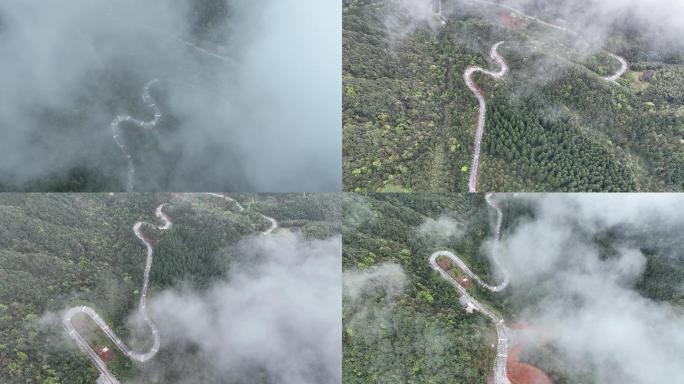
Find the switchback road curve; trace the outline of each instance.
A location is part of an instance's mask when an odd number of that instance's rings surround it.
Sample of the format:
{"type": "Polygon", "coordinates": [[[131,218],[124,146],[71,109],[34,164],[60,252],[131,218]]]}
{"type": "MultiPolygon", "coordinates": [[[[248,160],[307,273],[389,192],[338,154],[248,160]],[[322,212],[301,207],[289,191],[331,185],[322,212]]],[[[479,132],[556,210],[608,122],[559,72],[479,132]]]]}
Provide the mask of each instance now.
{"type": "Polygon", "coordinates": [[[500,67],[499,72],[492,72],[481,67],[473,66],[466,68],[464,75],[464,79],[468,87],[473,93],[478,100],[479,106],[479,111],[477,119],[473,155],[468,187],[469,192],[477,192],[477,188],[479,169],[479,164],[481,152],[481,144],[484,133],[485,122],[486,118],[486,102],[482,92],[475,83],[472,77],[474,73],[480,72],[492,77],[496,80],[500,80],[508,71],[509,67],[505,60],[497,51],[498,47],[505,42],[501,41],[493,45],[490,51],[490,57],[497,62],[500,67]]]}
{"type": "MultiPolygon", "coordinates": [[[[473,153],[473,158],[470,171],[468,187],[469,192],[477,192],[477,188],[479,173],[479,164],[481,156],[481,143],[484,133],[484,129],[486,117],[486,102],[481,90],[477,86],[472,79],[472,75],[477,72],[481,72],[492,77],[496,80],[500,80],[508,71],[508,66],[505,60],[498,54],[497,49],[504,42],[502,41],[495,44],[490,51],[491,58],[497,62],[502,69],[498,72],[492,72],[479,67],[468,67],[464,73],[464,79],[468,87],[475,95],[478,100],[479,106],[479,112],[476,124],[476,129],[473,153]]],[[[568,33],[576,37],[586,45],[590,44],[578,33],[565,27],[546,22],[536,17],[528,15],[517,9],[504,4],[497,3],[485,0],[475,0],[475,2],[491,5],[503,8],[548,27],[568,33]]],[[[624,75],[628,69],[628,64],[625,59],[613,53],[609,53],[611,57],[620,62],[621,66],[616,73],[610,76],[602,77],[603,80],[616,83],[618,79],[624,75]]],[[[440,20],[445,24],[445,19],[442,13],[442,8],[441,1],[437,1],[437,5],[434,8],[435,13],[440,20]]]]}
{"type": "Polygon", "coordinates": [[[110,125],[113,138],[126,159],[128,164],[128,169],[126,187],[126,192],[133,192],[135,184],[135,166],[130,152],[122,136],[121,123],[128,123],[143,129],[151,131],[156,137],[160,136],[156,127],[162,118],[162,114],[150,94],[150,87],[160,81],[156,78],[145,84],[142,94],[142,100],[154,113],[154,118],[149,121],[144,121],[138,120],[128,115],[119,115],[114,119],[110,125]]]}
{"type": "Polygon", "coordinates": [[[611,76],[603,77],[604,80],[612,82],[617,82],[617,80],[625,74],[629,67],[627,61],[623,58],[619,56],[612,53],[608,54],[615,59],[620,62],[621,66],[615,74],[611,76]]]}
{"type": "MultiPolygon", "coordinates": [[[[270,222],[270,227],[266,230],[262,232],[264,235],[268,235],[278,228],[278,222],[273,218],[265,215],[261,213],[259,213],[263,218],[270,222]]],[[[241,213],[246,209],[236,200],[228,196],[222,194],[216,193],[208,193],[208,195],[224,199],[233,202],[241,213]]]]}
{"type": "Polygon", "coordinates": [[[508,274],[502,267],[496,257],[501,234],[500,232],[502,223],[502,212],[497,202],[493,200],[491,194],[487,194],[486,199],[487,203],[497,211],[497,218],[495,230],[495,241],[493,257],[494,263],[500,270],[504,278],[502,282],[495,286],[487,284],[470,270],[462,260],[452,252],[445,250],[434,252],[429,259],[430,266],[460,292],[462,298],[466,301],[469,308],[476,310],[480,312],[491,320],[495,324],[497,333],[497,353],[495,361],[494,374],[495,384],[511,384],[507,372],[507,366],[508,354],[510,350],[510,329],[505,325],[504,320],[468,293],[468,291],[445,270],[437,264],[437,259],[441,257],[447,258],[457,266],[470,278],[485,288],[493,292],[499,292],[506,288],[509,282],[508,274]]]}
{"type": "Polygon", "coordinates": [[[145,246],[147,252],[142,289],[139,304],[139,309],[145,322],[151,330],[153,337],[153,344],[149,351],[140,353],[133,351],[120,339],[95,310],[87,306],[74,307],[67,310],[62,317],[63,324],[68,334],[81,350],[88,355],[95,364],[100,374],[99,380],[104,384],[119,384],[118,380],[108,369],[105,363],[74,327],[73,320],[74,316],[81,314],[88,316],[117,347],[127,357],[138,362],[147,362],[156,355],[160,346],[159,330],[149,316],[147,310],[146,303],[149,281],[149,276],[153,259],[153,248],[149,240],[142,233],[140,228],[144,225],[152,226],[161,231],[167,230],[171,227],[172,223],[168,217],[163,211],[164,203],[156,208],[156,216],[162,221],[163,225],[157,226],[144,222],[136,222],[133,227],[134,234],[145,246]]]}
{"type": "MultiPolygon", "coordinates": [[[[139,309],[144,321],[150,329],[153,336],[153,346],[146,352],[136,352],[130,349],[116,334],[93,308],[86,306],[80,306],[67,309],[62,316],[62,323],[68,335],[87,356],[92,360],[99,372],[98,384],[121,384],[118,380],[108,369],[106,364],[76,329],[73,322],[74,317],[78,315],[84,315],[90,318],[99,328],[116,346],[124,355],[132,360],[142,363],[149,361],[158,353],[160,346],[160,338],[159,329],[150,317],[147,311],[146,301],[148,292],[149,278],[153,260],[153,248],[149,239],[144,236],[141,229],[144,225],[151,226],[161,231],[165,231],[172,227],[172,222],[163,210],[166,204],[161,204],[156,209],[155,214],[162,224],[157,226],[142,221],[134,223],[133,230],[135,235],[146,247],[146,259],[144,271],[143,283],[139,305],[139,309]]],[[[270,227],[261,234],[268,235],[278,228],[278,222],[273,218],[262,214],[260,215],[271,223],[270,227]]],[[[233,202],[241,213],[246,210],[237,200],[221,194],[211,193],[209,195],[221,198],[233,202]]]]}
{"type": "MultiPolygon", "coordinates": [[[[561,31],[568,33],[578,38],[584,45],[589,46],[589,44],[581,34],[566,27],[550,23],[533,16],[525,14],[524,12],[516,8],[507,5],[486,0],[475,0],[475,2],[496,6],[513,12],[525,18],[536,22],[542,25],[561,31]]],[[[615,54],[609,52],[609,55],[616,60],[620,62],[621,68],[613,75],[605,77],[601,77],[604,81],[616,82],[628,69],[628,64],[625,59],[615,54]]]]}
{"type": "MultiPolygon", "coordinates": [[[[133,192],[135,185],[135,177],[136,169],[130,151],[121,136],[121,123],[129,123],[140,128],[151,130],[159,138],[157,126],[162,117],[161,112],[150,95],[150,87],[160,81],[156,77],[145,84],[142,95],[143,101],[154,113],[154,118],[147,122],[135,119],[128,115],[118,115],[112,122],[110,126],[114,140],[120,149],[127,161],[127,169],[126,192],[133,192]]],[[[149,25],[134,23],[120,17],[116,16],[113,10],[114,1],[111,1],[107,7],[106,14],[109,18],[116,22],[130,26],[151,31],[192,49],[203,55],[226,63],[235,64],[234,60],[228,57],[206,49],[169,32],[149,25]]]]}

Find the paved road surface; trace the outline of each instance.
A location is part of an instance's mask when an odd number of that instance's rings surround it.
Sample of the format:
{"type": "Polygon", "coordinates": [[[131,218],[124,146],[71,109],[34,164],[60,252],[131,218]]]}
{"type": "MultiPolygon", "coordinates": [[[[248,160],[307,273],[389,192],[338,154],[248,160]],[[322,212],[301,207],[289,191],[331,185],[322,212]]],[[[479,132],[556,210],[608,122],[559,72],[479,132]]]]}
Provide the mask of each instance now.
{"type": "MultiPolygon", "coordinates": [[[[91,318],[102,331],[122,352],[126,357],[139,362],[146,362],[156,355],[160,346],[159,330],[149,316],[147,310],[146,303],[149,281],[149,275],[153,259],[153,248],[148,239],[142,234],[141,229],[143,225],[153,225],[145,222],[136,222],[133,227],[136,237],[145,245],[147,253],[145,266],[143,284],[139,304],[139,308],[145,322],[151,330],[153,337],[153,346],[146,352],[140,353],[133,351],[123,342],[97,313],[94,309],[87,306],[81,306],[68,309],[62,317],[63,324],[70,337],[75,341],[79,348],[91,358],[100,373],[99,381],[104,384],[118,384],[119,382],[107,368],[106,364],[76,330],[73,323],[74,316],[83,314],[91,318]]],[[[155,227],[163,232],[172,226],[172,222],[163,211],[164,204],[158,206],[155,213],[163,224],[155,227]]]]}
{"type": "MultiPolygon", "coordinates": [[[[68,335],[84,353],[88,355],[100,373],[97,384],[121,384],[108,369],[106,364],[78,332],[73,323],[74,316],[83,315],[89,317],[123,354],[132,360],[143,363],[149,361],[158,353],[160,346],[160,337],[159,330],[147,311],[146,301],[148,293],[149,276],[153,260],[153,248],[150,242],[143,234],[141,230],[142,226],[147,225],[152,226],[163,232],[172,227],[172,222],[163,211],[165,204],[160,204],[154,212],[163,225],[155,226],[146,222],[136,222],[132,228],[136,236],[146,247],[146,259],[142,289],[139,304],[139,309],[143,319],[150,329],[153,336],[153,346],[146,352],[136,352],[131,350],[116,334],[93,308],[86,306],[73,307],[65,311],[62,317],[63,324],[68,335]]],[[[270,227],[261,233],[269,234],[279,227],[277,221],[273,218],[262,214],[262,216],[271,223],[270,227]]],[[[236,200],[225,195],[210,193],[210,195],[234,202],[240,213],[246,209],[236,200]]]]}
{"type": "MultiPolygon", "coordinates": [[[[154,111],[154,116],[153,120],[147,122],[135,119],[128,115],[119,115],[112,121],[111,126],[113,137],[115,141],[121,150],[128,163],[128,167],[126,187],[126,192],[133,192],[135,183],[135,167],[130,153],[124,141],[121,137],[121,130],[120,125],[126,122],[141,128],[151,130],[157,137],[159,134],[156,127],[162,117],[161,112],[156,105],[150,95],[150,86],[158,82],[160,80],[155,78],[147,83],[144,87],[142,95],[144,103],[154,111]]],[[[130,21],[119,17],[114,14],[113,9],[114,1],[111,1],[107,7],[106,14],[109,18],[117,22],[129,25],[134,27],[148,30],[191,48],[204,55],[228,63],[236,63],[231,58],[224,56],[201,47],[178,36],[167,31],[147,25],[130,22],[130,21]]]]}
{"type": "MultiPolygon", "coordinates": [[[[481,143],[483,136],[486,117],[486,102],[484,96],[472,79],[472,75],[478,71],[493,77],[496,80],[500,80],[508,71],[508,66],[505,60],[498,54],[497,49],[503,42],[499,42],[491,48],[490,56],[500,65],[501,69],[499,72],[494,72],[488,71],[480,67],[468,67],[464,74],[464,79],[468,87],[475,95],[478,100],[479,106],[479,112],[477,120],[473,158],[470,173],[468,187],[469,192],[477,192],[477,188],[479,173],[479,165],[481,154],[481,143]]],[[[588,44],[585,39],[578,33],[565,27],[546,22],[536,17],[528,15],[517,9],[504,4],[497,3],[485,0],[474,0],[477,2],[497,6],[516,13],[521,16],[539,23],[548,27],[553,28],[574,35],[588,46],[588,44]]],[[[610,56],[617,60],[621,63],[621,67],[614,75],[602,78],[607,81],[615,82],[627,71],[628,65],[625,59],[610,52],[610,56]]],[[[441,12],[441,3],[439,1],[438,16],[443,19],[441,12]]]]}
{"type": "MultiPolygon", "coordinates": [[[[278,222],[273,218],[260,213],[259,213],[263,218],[267,220],[271,223],[270,227],[266,230],[261,233],[266,235],[271,233],[279,227],[278,222]]],[[[238,208],[241,212],[246,209],[236,200],[230,197],[223,194],[215,193],[207,193],[209,195],[227,200],[233,202],[238,208]]]]}
{"type": "Polygon", "coordinates": [[[486,102],[484,96],[473,80],[472,75],[477,72],[483,73],[492,77],[496,80],[500,80],[508,71],[508,65],[501,55],[497,51],[498,47],[505,42],[502,41],[495,44],[491,49],[490,54],[491,58],[497,62],[501,69],[497,72],[492,72],[480,67],[473,66],[466,68],[464,75],[464,79],[468,87],[474,94],[478,100],[479,104],[479,113],[477,118],[476,131],[474,143],[474,150],[468,187],[470,192],[477,192],[477,186],[479,170],[479,164],[481,152],[481,142],[483,137],[486,115],[486,102]]]}
{"type": "Polygon", "coordinates": [[[468,293],[468,291],[443,269],[437,263],[438,257],[445,257],[449,259],[473,280],[487,289],[494,292],[498,292],[504,289],[508,285],[509,279],[506,271],[502,269],[496,257],[498,244],[500,239],[500,233],[502,222],[502,212],[497,202],[492,199],[491,194],[486,195],[487,203],[497,211],[497,217],[495,233],[494,263],[501,271],[505,277],[501,283],[495,286],[489,285],[485,283],[467,267],[465,263],[457,256],[449,251],[443,250],[435,252],[431,255],[429,260],[431,267],[460,292],[462,298],[468,303],[469,307],[480,312],[491,320],[495,324],[497,333],[497,355],[495,360],[494,377],[496,384],[511,384],[507,374],[507,364],[508,354],[510,350],[510,330],[505,324],[503,319],[481,303],[474,297],[468,293]]]}
{"type": "Polygon", "coordinates": [[[127,160],[128,166],[128,170],[126,188],[126,192],[133,192],[135,184],[135,166],[129,150],[125,142],[122,137],[121,124],[128,123],[143,129],[152,131],[157,137],[159,134],[156,127],[162,118],[162,114],[160,110],[156,105],[150,94],[150,87],[158,82],[158,79],[154,79],[145,84],[142,94],[143,101],[154,113],[154,118],[149,121],[144,121],[138,120],[128,115],[119,115],[114,119],[110,125],[114,140],[127,160]]]}
{"type": "MultiPolygon", "coordinates": [[[[513,7],[503,4],[485,0],[474,0],[474,1],[485,4],[497,6],[509,10],[523,17],[548,27],[568,33],[577,37],[584,45],[589,46],[589,44],[581,34],[566,27],[550,23],[533,16],[526,14],[522,11],[513,7]]],[[[621,63],[621,67],[614,75],[602,78],[607,81],[615,82],[627,71],[628,67],[627,61],[623,58],[610,52],[609,55],[621,63]]]]}
{"type": "Polygon", "coordinates": [[[621,66],[621,67],[614,75],[602,78],[607,81],[615,82],[627,71],[629,67],[627,61],[623,58],[619,56],[612,53],[609,53],[611,57],[612,57],[620,62],[621,66]]]}

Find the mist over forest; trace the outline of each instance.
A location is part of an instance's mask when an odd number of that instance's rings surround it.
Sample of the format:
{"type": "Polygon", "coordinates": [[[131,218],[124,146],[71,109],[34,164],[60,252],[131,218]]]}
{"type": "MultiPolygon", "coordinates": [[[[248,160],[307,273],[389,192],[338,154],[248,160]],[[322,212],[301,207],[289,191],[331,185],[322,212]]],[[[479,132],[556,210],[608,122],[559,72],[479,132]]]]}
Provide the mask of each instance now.
{"type": "Polygon", "coordinates": [[[335,2],[266,0],[255,3],[231,0],[185,1],[80,0],[70,1],[11,0],[0,3],[0,128],[2,161],[0,167],[0,190],[117,191],[130,190],[151,191],[332,191],[339,190],[340,148],[340,4],[335,2]],[[157,106],[161,119],[151,127],[141,127],[131,120],[152,123],[155,113],[149,102],[157,106]],[[135,170],[134,185],[128,188],[128,155],[135,170]],[[119,124],[119,139],[115,140],[112,125],[118,117],[131,117],[119,124]],[[144,89],[149,83],[149,100],[145,100],[144,89]],[[123,154],[118,141],[126,147],[123,154]]]}
{"type": "Polygon", "coordinates": [[[492,383],[496,357],[505,352],[509,379],[522,372],[536,371],[541,383],[649,384],[656,382],[678,382],[684,378],[679,358],[684,352],[684,257],[681,233],[684,226],[680,207],[684,197],[677,194],[495,194],[490,198],[502,211],[501,239],[496,241],[497,212],[481,194],[377,194],[345,196],[343,211],[343,373],[347,383],[364,383],[384,378],[391,382],[422,381],[492,383]],[[484,288],[454,263],[437,261],[472,297],[466,298],[429,264],[430,257],[439,251],[451,251],[484,283],[505,287],[497,293],[484,288]],[[510,349],[497,352],[496,322],[468,306],[474,299],[504,321],[510,349]]]}
{"type": "Polygon", "coordinates": [[[343,11],[343,157],[343,182],[345,190],[358,192],[463,191],[628,192],[651,191],[674,192],[684,189],[684,45],[681,40],[684,12],[682,3],[668,0],[646,1],[433,0],[348,0],[343,11]]]}
{"type": "Polygon", "coordinates": [[[21,194],[0,193],[0,382],[9,384],[30,382],[51,383],[116,383],[257,383],[262,384],[339,383],[341,373],[340,340],[341,277],[340,198],[339,194],[232,194],[234,200],[211,194],[146,193],[136,194],[21,194]],[[127,355],[103,329],[113,330],[120,342],[137,355],[150,353],[151,359],[142,362],[127,355]],[[99,354],[106,369],[96,369],[95,359],[75,342],[75,333],[84,339],[87,349],[99,354]],[[102,328],[82,309],[86,306],[99,315],[107,328],[102,328]],[[145,251],[149,243],[152,253],[147,290],[144,271],[150,254],[145,251]],[[158,328],[159,346],[155,352],[150,322],[158,328]],[[141,309],[141,297],[146,290],[147,320],[141,309]],[[162,212],[172,225],[162,227],[164,217],[156,212],[162,212]],[[74,335],[65,326],[71,324],[74,335]]]}

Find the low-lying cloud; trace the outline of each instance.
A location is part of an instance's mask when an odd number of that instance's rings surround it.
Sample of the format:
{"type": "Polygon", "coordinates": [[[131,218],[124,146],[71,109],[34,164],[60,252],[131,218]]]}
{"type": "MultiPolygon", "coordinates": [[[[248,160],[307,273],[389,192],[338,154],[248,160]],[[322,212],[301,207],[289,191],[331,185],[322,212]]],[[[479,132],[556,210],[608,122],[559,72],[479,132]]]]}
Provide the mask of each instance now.
{"type": "Polygon", "coordinates": [[[518,226],[503,241],[500,259],[510,273],[514,299],[522,303],[526,317],[549,331],[567,367],[591,367],[595,382],[610,384],[625,383],[639,384],[684,381],[684,371],[679,359],[684,353],[684,320],[681,310],[666,302],[656,302],[635,291],[635,285],[646,269],[647,259],[639,248],[630,243],[616,243],[614,256],[606,257],[592,240],[592,236],[601,231],[617,227],[661,228],[678,227],[684,229],[684,219],[676,212],[684,201],[680,195],[588,195],[522,195],[535,205],[536,218],[518,226]]]}
{"type": "MultiPolygon", "coordinates": [[[[564,24],[581,34],[583,38],[593,42],[598,47],[603,46],[612,35],[615,27],[626,28],[641,32],[640,40],[645,37],[649,42],[648,47],[662,50],[683,49],[680,37],[684,32],[684,3],[677,0],[657,0],[651,1],[629,0],[582,0],[578,1],[492,0],[481,1],[475,0],[441,0],[442,12],[445,16],[462,13],[465,9],[480,6],[485,7],[498,4],[509,6],[548,22],[558,24],[564,24]]],[[[422,26],[436,31],[441,24],[434,12],[436,2],[432,0],[386,0],[386,25],[391,36],[400,38],[422,26]]],[[[619,42],[617,48],[623,48],[619,42]]]]}
{"type": "MultiPolygon", "coordinates": [[[[384,337],[382,330],[392,329],[396,327],[394,320],[396,316],[395,309],[409,281],[406,274],[401,265],[393,263],[387,263],[370,267],[363,271],[351,270],[343,272],[343,296],[345,321],[344,326],[346,330],[350,330],[357,337],[369,344],[384,343],[390,343],[384,337]]],[[[375,365],[382,360],[383,356],[371,356],[371,365],[375,365]]]]}
{"type": "Polygon", "coordinates": [[[366,293],[374,291],[379,289],[387,300],[391,301],[401,295],[408,281],[405,272],[399,264],[389,263],[369,267],[366,271],[348,271],[344,272],[343,283],[343,292],[345,297],[349,299],[352,305],[366,293]]]}
{"type": "MultiPolygon", "coordinates": [[[[341,237],[310,241],[285,231],[268,236],[256,236],[242,242],[235,247],[235,253],[240,255],[240,261],[232,267],[228,277],[205,292],[182,290],[171,290],[152,296],[153,317],[158,321],[163,339],[176,345],[193,345],[226,382],[256,382],[258,377],[265,377],[265,382],[289,384],[306,383],[339,383],[341,379],[341,237]]],[[[185,372],[178,382],[201,382],[202,372],[185,372]]]]}
{"type": "Polygon", "coordinates": [[[145,121],[152,120],[152,112],[140,98],[144,84],[156,77],[160,80],[150,90],[163,115],[158,128],[160,137],[126,122],[122,127],[138,170],[137,190],[332,191],[340,190],[341,150],[341,83],[341,3],[333,1],[301,0],[268,0],[256,3],[232,0],[184,1],[80,0],[64,1],[11,0],[0,3],[0,148],[0,186],[7,189],[25,188],[28,183],[47,176],[66,176],[73,168],[86,168],[123,187],[126,174],[126,161],[113,139],[110,124],[119,113],[145,121]]]}
{"type": "Polygon", "coordinates": [[[464,229],[463,224],[447,216],[441,216],[437,219],[427,218],[418,228],[418,233],[424,236],[427,236],[437,241],[461,238],[464,233],[464,229]]]}

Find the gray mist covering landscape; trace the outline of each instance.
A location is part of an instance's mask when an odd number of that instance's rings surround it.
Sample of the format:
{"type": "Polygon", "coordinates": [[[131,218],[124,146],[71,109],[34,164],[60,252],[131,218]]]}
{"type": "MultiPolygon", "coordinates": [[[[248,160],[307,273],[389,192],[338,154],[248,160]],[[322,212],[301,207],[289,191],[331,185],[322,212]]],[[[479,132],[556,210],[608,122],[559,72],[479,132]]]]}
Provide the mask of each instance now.
{"type": "MultiPolygon", "coordinates": [[[[684,3],[677,0],[654,0],[650,1],[628,0],[608,0],[550,1],[528,0],[441,0],[443,13],[456,13],[463,12],[463,7],[471,5],[503,4],[525,12],[532,10],[531,14],[536,14],[543,9],[543,20],[551,22],[571,22],[570,27],[581,34],[584,39],[599,44],[608,38],[614,23],[628,21],[636,31],[648,32],[648,38],[653,38],[652,43],[659,44],[660,48],[673,45],[679,49],[684,48],[679,37],[684,31],[684,3]]],[[[427,22],[436,29],[441,25],[434,19],[434,0],[385,0],[391,6],[385,21],[389,31],[397,32],[395,28],[402,24],[406,32],[413,30],[421,23],[427,22]],[[407,19],[414,22],[406,24],[407,19]]]]}
{"type": "Polygon", "coordinates": [[[512,301],[523,307],[523,317],[547,331],[562,363],[569,372],[591,378],[596,383],[632,383],[636,384],[684,382],[684,366],[680,363],[684,352],[684,310],[670,301],[683,297],[684,287],[673,271],[681,271],[684,264],[681,235],[684,224],[680,209],[684,197],[677,195],[590,195],[525,195],[535,207],[535,217],[522,220],[505,236],[499,258],[511,277],[512,301]],[[672,268],[654,270],[653,255],[651,249],[672,268]],[[609,249],[601,249],[599,239],[611,239],[609,249]]]}
{"type": "Polygon", "coordinates": [[[234,0],[180,1],[84,0],[58,1],[12,0],[0,2],[0,151],[3,157],[0,167],[0,190],[131,190],[332,191],[340,189],[341,147],[340,111],[341,3],[334,1],[302,0],[268,0],[253,2],[234,0]],[[133,188],[127,188],[129,165],[125,154],[114,139],[112,124],[119,115],[150,124],[145,128],[126,120],[120,124],[120,139],[130,156],[135,173],[133,188]],[[161,115],[155,126],[155,111],[149,104],[155,104],[161,115]],[[143,94],[146,84],[150,84],[148,101],[143,94]]]}

